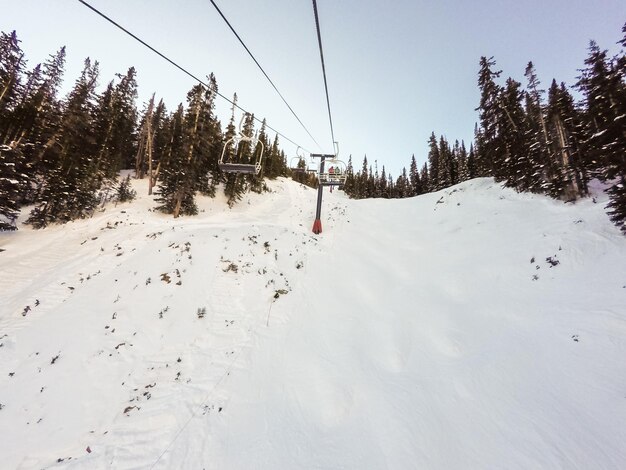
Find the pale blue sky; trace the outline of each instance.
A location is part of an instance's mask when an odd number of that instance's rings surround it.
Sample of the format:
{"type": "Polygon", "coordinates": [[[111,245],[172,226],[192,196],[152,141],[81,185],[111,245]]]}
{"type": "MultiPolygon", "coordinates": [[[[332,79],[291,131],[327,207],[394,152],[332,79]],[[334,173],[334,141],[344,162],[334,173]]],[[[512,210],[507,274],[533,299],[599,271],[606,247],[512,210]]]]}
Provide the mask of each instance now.
{"type": "MultiPolygon", "coordinates": [[[[494,56],[503,74],[525,83],[523,73],[527,62],[532,59],[545,89],[553,78],[573,85],[585,58],[590,38],[616,54],[622,26],[626,21],[626,1],[620,0],[425,1],[421,0],[318,0],[320,19],[335,132],[344,160],[351,154],[357,168],[366,153],[370,161],[378,160],[396,177],[413,153],[420,163],[425,161],[430,132],[471,142],[479,96],[476,81],[480,55],[494,56]]],[[[225,25],[208,0],[90,0],[93,5],[201,78],[214,71],[221,94],[228,96],[237,91],[239,104],[312,152],[332,150],[311,0],[215,0],[322,148],[316,147],[225,25]]],[[[17,30],[31,67],[65,44],[68,52],[65,88],[70,88],[87,56],[101,62],[101,86],[133,64],[137,69],[141,100],[146,101],[155,90],[171,111],[182,101],[194,81],[110,25],[75,0],[0,0],[0,30],[17,30]]],[[[229,104],[219,101],[218,114],[224,123],[229,117],[229,104]]],[[[296,149],[285,141],[282,147],[292,155],[296,149]]]]}

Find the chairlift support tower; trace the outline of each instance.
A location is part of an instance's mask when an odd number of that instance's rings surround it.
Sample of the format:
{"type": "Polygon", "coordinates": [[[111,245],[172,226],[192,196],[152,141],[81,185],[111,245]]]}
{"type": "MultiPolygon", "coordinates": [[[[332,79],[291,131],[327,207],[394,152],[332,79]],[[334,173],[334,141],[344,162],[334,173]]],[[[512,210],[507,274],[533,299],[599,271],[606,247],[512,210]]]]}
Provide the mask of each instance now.
{"type": "Polygon", "coordinates": [[[322,233],[321,210],[323,194],[323,188],[326,186],[330,187],[344,185],[346,178],[345,167],[340,175],[332,175],[332,176],[325,172],[325,164],[327,159],[334,162],[343,163],[338,160],[335,154],[311,154],[311,159],[320,158],[320,162],[318,176],[318,193],[317,200],[316,215],[312,231],[316,234],[322,233]]]}

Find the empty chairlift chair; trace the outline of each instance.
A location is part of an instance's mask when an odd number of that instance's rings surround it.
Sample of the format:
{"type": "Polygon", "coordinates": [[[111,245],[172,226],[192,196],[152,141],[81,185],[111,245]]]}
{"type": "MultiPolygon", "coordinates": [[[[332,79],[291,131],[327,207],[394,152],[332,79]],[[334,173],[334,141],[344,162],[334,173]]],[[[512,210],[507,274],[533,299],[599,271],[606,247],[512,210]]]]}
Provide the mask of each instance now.
{"type": "Polygon", "coordinates": [[[262,141],[258,139],[258,134],[251,136],[246,136],[241,130],[241,123],[240,129],[238,134],[225,142],[218,165],[221,171],[225,173],[246,174],[257,174],[261,171],[264,146],[262,141]],[[243,142],[249,142],[253,150],[253,162],[243,162],[239,161],[243,142]]]}
{"type": "Polygon", "coordinates": [[[296,156],[292,158],[289,165],[290,169],[293,174],[302,174],[310,172],[305,156],[305,154],[301,151],[301,147],[298,146],[296,152],[296,156]]]}

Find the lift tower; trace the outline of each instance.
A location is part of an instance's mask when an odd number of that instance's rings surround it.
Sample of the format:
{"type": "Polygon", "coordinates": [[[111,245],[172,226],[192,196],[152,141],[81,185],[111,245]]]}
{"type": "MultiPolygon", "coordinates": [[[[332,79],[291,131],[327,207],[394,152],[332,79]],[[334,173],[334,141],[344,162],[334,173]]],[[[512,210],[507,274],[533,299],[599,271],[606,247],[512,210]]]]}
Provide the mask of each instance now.
{"type": "Polygon", "coordinates": [[[331,187],[344,185],[347,177],[345,163],[337,159],[336,155],[330,154],[311,154],[311,158],[320,158],[320,162],[318,174],[318,191],[316,212],[316,216],[313,227],[313,233],[318,234],[322,232],[321,215],[321,209],[323,193],[323,188],[326,186],[331,187]],[[325,165],[328,161],[332,166],[326,171],[325,165]]]}

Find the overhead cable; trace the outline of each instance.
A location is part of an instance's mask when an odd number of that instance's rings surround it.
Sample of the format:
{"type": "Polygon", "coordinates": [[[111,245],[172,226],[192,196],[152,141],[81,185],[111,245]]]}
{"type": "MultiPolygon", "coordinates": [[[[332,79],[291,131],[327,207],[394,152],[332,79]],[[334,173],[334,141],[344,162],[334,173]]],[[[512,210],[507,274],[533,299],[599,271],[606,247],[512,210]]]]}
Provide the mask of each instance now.
{"type": "Polygon", "coordinates": [[[319,19],[316,0],[313,0],[313,7],[314,11],[317,34],[322,67],[325,89],[329,120],[330,124],[331,135],[333,143],[333,149],[335,149],[335,140],[332,117],[329,97],[327,80],[322,44],[321,35],[319,23],[319,19]]]}
{"type": "Polygon", "coordinates": [[[272,86],[277,93],[294,116],[316,145],[321,148],[319,144],[309,131],[289,104],[273,82],[263,68],[249,49],[243,41],[239,35],[222,12],[217,5],[214,0],[210,0],[210,1],[227,25],[236,37],[255,63],[272,86]]]}
{"type": "MultiPolygon", "coordinates": [[[[193,74],[147,43],[103,13],[88,3],[84,0],[77,0],[81,3],[115,26],[152,51],[178,69],[204,86],[210,88],[208,84],[193,74]]],[[[264,122],[228,98],[220,93],[216,91],[217,95],[244,113],[252,115],[254,120],[262,124],[264,122]]],[[[266,127],[294,145],[304,148],[282,133],[265,123],[266,127]]],[[[307,149],[306,151],[310,153],[307,149]]]]}

